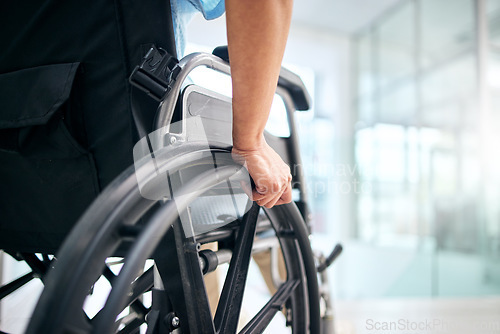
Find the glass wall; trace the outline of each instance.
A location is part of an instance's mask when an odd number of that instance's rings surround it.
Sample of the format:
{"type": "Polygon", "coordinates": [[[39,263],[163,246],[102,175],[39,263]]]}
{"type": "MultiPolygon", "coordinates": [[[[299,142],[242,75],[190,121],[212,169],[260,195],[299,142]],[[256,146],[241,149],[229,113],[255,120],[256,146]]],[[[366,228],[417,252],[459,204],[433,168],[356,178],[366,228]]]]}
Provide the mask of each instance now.
{"type": "Polygon", "coordinates": [[[378,279],[392,277],[382,296],[464,296],[500,293],[500,210],[497,205],[500,199],[500,163],[497,133],[500,125],[500,0],[408,0],[402,2],[356,36],[355,43],[357,56],[355,102],[357,113],[355,155],[362,181],[371,185],[371,192],[358,194],[356,217],[358,227],[356,238],[376,251],[388,248],[404,249],[410,255],[393,266],[393,272],[383,272],[378,279]]]}

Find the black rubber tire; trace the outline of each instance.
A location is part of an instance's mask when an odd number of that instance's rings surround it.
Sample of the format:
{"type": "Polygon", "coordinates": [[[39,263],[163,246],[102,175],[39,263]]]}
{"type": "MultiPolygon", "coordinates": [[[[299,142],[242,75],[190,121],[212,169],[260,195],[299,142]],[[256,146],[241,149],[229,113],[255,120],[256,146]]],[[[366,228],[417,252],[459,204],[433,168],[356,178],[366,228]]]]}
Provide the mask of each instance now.
{"type": "MultiPolygon", "coordinates": [[[[157,203],[143,198],[138,189],[134,168],[131,167],[119,176],[92,204],[77,224],[58,253],[56,266],[47,274],[46,285],[37,305],[27,331],[28,334],[39,333],[92,333],[93,329],[83,311],[83,304],[89,291],[102,273],[106,258],[115,254],[123,243],[123,237],[119,232],[124,223],[133,225],[157,203]]],[[[292,318],[292,326],[299,327],[293,333],[320,333],[319,298],[317,278],[311,249],[305,224],[300,213],[294,204],[290,204],[276,207],[265,212],[279,235],[284,230],[292,231],[292,235],[285,235],[279,238],[283,251],[287,268],[290,274],[299,277],[304,284],[298,291],[296,298],[292,298],[294,303],[286,307],[296,311],[292,318]]],[[[192,152],[182,156],[187,161],[198,153],[196,146],[182,148],[182,152],[192,152]]],[[[226,161],[227,168],[220,174],[226,177],[235,173],[236,167],[232,162],[226,161]]],[[[163,208],[163,218],[177,211],[168,211],[168,205],[163,208]]],[[[153,252],[154,248],[141,255],[146,258],[153,252]]],[[[166,233],[167,227],[156,233],[166,233]]],[[[169,217],[170,223],[178,217],[169,217]]]]}

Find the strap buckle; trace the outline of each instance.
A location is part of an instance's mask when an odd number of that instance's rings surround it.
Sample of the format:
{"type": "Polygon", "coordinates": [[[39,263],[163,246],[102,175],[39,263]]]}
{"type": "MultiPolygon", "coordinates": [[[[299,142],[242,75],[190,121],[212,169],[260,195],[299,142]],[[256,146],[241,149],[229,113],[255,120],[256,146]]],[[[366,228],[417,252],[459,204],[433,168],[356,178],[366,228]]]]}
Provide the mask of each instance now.
{"type": "Polygon", "coordinates": [[[134,69],[129,78],[129,82],[134,86],[145,92],[154,99],[158,101],[162,101],[170,91],[172,85],[181,69],[178,65],[178,60],[166,51],[153,45],[144,57],[142,63],[134,69]]]}

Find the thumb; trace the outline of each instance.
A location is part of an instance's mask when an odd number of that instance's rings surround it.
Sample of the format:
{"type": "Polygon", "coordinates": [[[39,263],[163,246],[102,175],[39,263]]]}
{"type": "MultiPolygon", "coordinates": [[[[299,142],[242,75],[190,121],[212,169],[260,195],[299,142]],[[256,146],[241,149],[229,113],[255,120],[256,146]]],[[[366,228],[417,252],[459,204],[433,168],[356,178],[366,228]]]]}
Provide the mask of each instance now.
{"type": "Polygon", "coordinates": [[[255,190],[260,194],[265,194],[269,191],[268,190],[267,186],[263,185],[256,185],[255,190]]]}

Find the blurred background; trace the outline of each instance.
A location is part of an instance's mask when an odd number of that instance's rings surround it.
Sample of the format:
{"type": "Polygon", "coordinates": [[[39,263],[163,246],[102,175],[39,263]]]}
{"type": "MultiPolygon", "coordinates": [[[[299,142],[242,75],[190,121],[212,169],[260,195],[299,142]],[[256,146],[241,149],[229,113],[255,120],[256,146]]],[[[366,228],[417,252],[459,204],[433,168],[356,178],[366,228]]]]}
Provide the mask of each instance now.
{"type": "MultiPolygon", "coordinates": [[[[292,24],[283,65],[301,76],[314,101],[311,110],[297,113],[302,152],[303,169],[306,173],[313,220],[312,242],[315,249],[328,254],[338,241],[344,245],[344,253],[329,269],[337,333],[500,333],[500,4],[500,0],[295,0],[292,24]]],[[[224,17],[207,22],[198,14],[188,26],[186,52],[211,50],[217,46],[226,44],[224,17]]],[[[271,115],[268,130],[286,136],[286,117],[278,111],[271,115]]],[[[15,277],[18,269],[4,263],[4,275],[15,277]]],[[[230,83],[220,81],[221,90],[227,90],[230,83]]],[[[197,80],[212,80],[201,73],[197,80]]]]}
{"type": "MultiPolygon", "coordinates": [[[[448,327],[431,326],[417,332],[500,333],[500,140],[500,0],[295,0],[293,21],[283,65],[301,75],[314,100],[312,110],[297,114],[304,165],[313,215],[313,246],[327,254],[338,240],[343,243],[345,251],[329,270],[332,285],[338,331],[345,333],[378,333],[374,322],[410,320],[410,324],[392,332],[411,332],[411,323],[429,319],[448,320],[448,327]]],[[[199,15],[188,28],[188,50],[210,50],[215,46],[225,44],[225,18],[207,22],[199,15]]],[[[271,116],[269,128],[275,132],[286,125],[281,117],[271,116]]]]}

